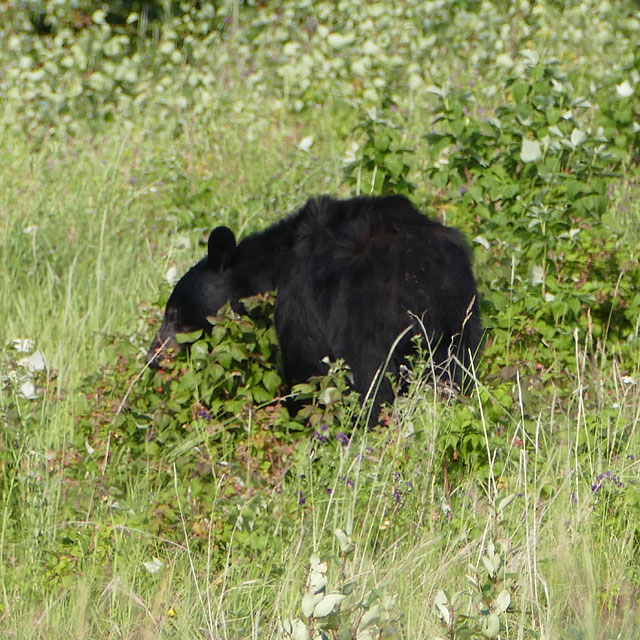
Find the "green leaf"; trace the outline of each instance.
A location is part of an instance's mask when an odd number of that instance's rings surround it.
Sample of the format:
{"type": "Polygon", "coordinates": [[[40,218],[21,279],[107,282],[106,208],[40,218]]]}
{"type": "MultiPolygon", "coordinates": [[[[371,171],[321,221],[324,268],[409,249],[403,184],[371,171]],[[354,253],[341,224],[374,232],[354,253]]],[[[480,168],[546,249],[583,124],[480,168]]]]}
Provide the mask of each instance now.
{"type": "Polygon", "coordinates": [[[434,605],[436,608],[440,617],[447,626],[451,624],[451,614],[449,606],[450,602],[448,597],[445,591],[439,589],[434,600],[434,605]]]}
{"type": "Polygon", "coordinates": [[[263,376],[262,381],[264,388],[272,394],[276,392],[277,388],[281,385],[282,381],[280,377],[277,372],[273,371],[266,371],[263,376]]]}
{"type": "Polygon", "coordinates": [[[233,359],[237,362],[242,362],[246,360],[248,356],[247,348],[243,344],[235,343],[230,343],[229,347],[229,351],[233,359]]]}
{"type": "Polygon", "coordinates": [[[536,162],[542,158],[542,152],[540,143],[538,141],[529,139],[523,137],[520,156],[522,162],[527,163],[536,162]]]}
{"type": "Polygon", "coordinates": [[[465,122],[461,117],[456,119],[452,120],[449,124],[451,131],[456,138],[459,138],[463,132],[465,128],[465,122]]]}
{"type": "Polygon", "coordinates": [[[231,354],[228,349],[227,345],[219,345],[213,350],[212,354],[215,359],[225,370],[229,370],[231,368],[232,358],[231,354]]]}
{"type": "Polygon", "coordinates": [[[564,185],[569,199],[574,200],[579,194],[584,192],[585,188],[586,188],[584,184],[574,179],[571,179],[566,181],[564,185]]]}
{"type": "Polygon", "coordinates": [[[490,614],[482,619],[481,631],[484,636],[488,638],[493,638],[499,635],[500,629],[500,623],[498,615],[494,614],[490,614]]]}
{"type": "Polygon", "coordinates": [[[310,636],[307,628],[303,621],[299,620],[294,620],[293,627],[292,640],[309,640],[310,636]]]}
{"type": "Polygon", "coordinates": [[[523,125],[528,126],[526,123],[531,124],[534,110],[530,103],[524,103],[517,105],[516,114],[518,119],[523,125]]]}
{"type": "Polygon", "coordinates": [[[339,606],[342,601],[347,597],[340,593],[330,593],[322,598],[322,600],[315,605],[313,615],[317,618],[325,617],[332,613],[335,607],[339,606]]]}
{"type": "Polygon", "coordinates": [[[251,395],[254,402],[260,404],[268,402],[272,399],[272,394],[266,390],[260,387],[253,387],[251,390],[251,395]]]}
{"type": "Polygon", "coordinates": [[[337,539],[342,553],[347,553],[354,549],[354,545],[350,537],[345,534],[341,529],[337,528],[333,532],[336,539],[337,539]]]}
{"type": "Polygon", "coordinates": [[[545,113],[547,122],[550,125],[556,125],[562,117],[563,113],[561,109],[554,107],[547,108],[545,113]]]}
{"type": "Polygon", "coordinates": [[[506,612],[511,602],[511,598],[510,594],[507,590],[503,590],[495,599],[492,604],[492,608],[495,614],[499,615],[506,612]]]}
{"type": "Polygon", "coordinates": [[[211,383],[216,383],[225,376],[226,370],[219,364],[213,362],[207,367],[206,372],[208,377],[211,383]]]}
{"type": "Polygon", "coordinates": [[[94,11],[92,15],[92,20],[95,24],[100,25],[105,24],[107,15],[106,11],[102,9],[97,9],[99,10],[94,11]]]}
{"type": "Polygon", "coordinates": [[[220,343],[224,338],[227,334],[227,329],[220,324],[216,324],[211,331],[211,342],[215,345],[220,343]]]}
{"type": "Polygon", "coordinates": [[[186,333],[176,333],[175,337],[176,341],[180,344],[191,344],[197,340],[203,335],[203,331],[200,329],[194,331],[186,333]]]}
{"type": "Polygon", "coordinates": [[[469,188],[468,193],[475,202],[481,201],[483,197],[483,188],[479,185],[474,185],[469,188]]]}
{"type": "Polygon", "coordinates": [[[310,383],[300,383],[292,386],[292,392],[295,394],[306,395],[310,395],[317,389],[314,385],[310,383]]]}
{"type": "Polygon", "coordinates": [[[492,559],[487,556],[482,556],[481,560],[489,577],[493,578],[495,576],[497,568],[495,566],[495,555],[492,559]]]}
{"type": "Polygon", "coordinates": [[[360,621],[360,629],[364,630],[368,626],[372,624],[377,623],[380,617],[380,611],[379,613],[380,605],[376,602],[369,610],[365,612],[360,621]]]}
{"type": "Polygon", "coordinates": [[[207,342],[203,340],[199,340],[193,344],[190,349],[190,356],[193,361],[204,361],[208,360],[209,356],[209,348],[207,342]]]}
{"type": "Polygon", "coordinates": [[[578,128],[575,128],[571,134],[571,145],[575,148],[581,145],[587,138],[587,136],[585,132],[578,128]]]}
{"type": "Polygon", "coordinates": [[[507,506],[515,499],[515,494],[510,494],[506,496],[502,496],[496,500],[495,509],[498,514],[502,513],[507,506]]]}
{"type": "Polygon", "coordinates": [[[325,596],[321,593],[313,594],[306,591],[302,599],[301,608],[303,615],[308,618],[312,616],[316,605],[325,596]]]}
{"type": "Polygon", "coordinates": [[[523,99],[528,93],[530,89],[530,86],[527,82],[519,81],[514,83],[511,87],[512,94],[516,103],[521,103],[523,99]]]}
{"type": "Polygon", "coordinates": [[[512,199],[520,193],[520,185],[517,183],[511,183],[507,184],[503,184],[501,188],[501,194],[502,198],[507,199],[512,199]]]}
{"type": "Polygon", "coordinates": [[[623,125],[627,125],[631,123],[633,119],[633,111],[630,105],[625,106],[617,109],[614,113],[614,118],[617,123],[623,125]]]}
{"type": "Polygon", "coordinates": [[[599,195],[592,194],[583,197],[576,201],[574,205],[577,211],[583,214],[594,213],[598,215],[602,215],[606,211],[607,203],[606,197],[599,195]]]}
{"type": "Polygon", "coordinates": [[[394,179],[396,179],[401,175],[404,168],[404,163],[403,159],[401,155],[396,153],[385,155],[384,161],[384,165],[389,171],[389,172],[394,179]]]}
{"type": "Polygon", "coordinates": [[[389,135],[385,132],[380,132],[375,135],[374,140],[374,144],[375,148],[378,153],[382,154],[386,153],[389,148],[390,144],[390,139],[389,135]]]}

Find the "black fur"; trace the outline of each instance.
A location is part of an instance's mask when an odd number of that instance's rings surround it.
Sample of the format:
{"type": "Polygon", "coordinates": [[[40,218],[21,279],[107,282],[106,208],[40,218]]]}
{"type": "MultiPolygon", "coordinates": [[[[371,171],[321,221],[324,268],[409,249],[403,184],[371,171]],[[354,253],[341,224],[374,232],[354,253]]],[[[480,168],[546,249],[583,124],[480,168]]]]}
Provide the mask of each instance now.
{"type": "MultiPolygon", "coordinates": [[[[482,331],[475,283],[471,268],[470,253],[460,233],[420,214],[404,196],[388,196],[336,200],[326,197],[309,200],[300,210],[263,231],[249,236],[236,245],[232,232],[224,226],[213,230],[209,242],[209,253],[178,282],[168,302],[163,323],[147,355],[150,363],[156,362],[161,345],[177,348],[175,333],[212,328],[205,317],[214,315],[228,300],[237,309],[241,298],[276,288],[275,324],[282,355],[286,382],[291,386],[326,371],[325,356],[332,360],[343,358],[352,369],[355,389],[363,395],[389,356],[393,343],[406,328],[410,327],[391,355],[387,370],[395,374],[412,348],[413,335],[427,336],[435,370],[467,391],[471,384],[465,373],[479,347],[482,331]]],[[[383,381],[378,392],[377,401],[390,401],[394,398],[390,383],[383,381]]]]}

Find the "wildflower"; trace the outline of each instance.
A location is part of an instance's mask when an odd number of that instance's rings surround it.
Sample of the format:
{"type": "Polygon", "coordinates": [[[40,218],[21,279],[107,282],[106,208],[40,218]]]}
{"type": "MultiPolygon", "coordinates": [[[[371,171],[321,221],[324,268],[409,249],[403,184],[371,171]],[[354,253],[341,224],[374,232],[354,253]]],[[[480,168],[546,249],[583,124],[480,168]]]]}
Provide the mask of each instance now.
{"type": "Polygon", "coordinates": [[[618,488],[625,488],[625,483],[619,479],[616,475],[611,473],[611,471],[606,471],[599,474],[594,482],[591,487],[593,493],[598,493],[604,486],[607,481],[618,488]]]}
{"type": "Polygon", "coordinates": [[[344,446],[348,446],[350,441],[350,440],[349,436],[345,433],[341,431],[336,435],[336,438],[341,445],[344,446]]]}

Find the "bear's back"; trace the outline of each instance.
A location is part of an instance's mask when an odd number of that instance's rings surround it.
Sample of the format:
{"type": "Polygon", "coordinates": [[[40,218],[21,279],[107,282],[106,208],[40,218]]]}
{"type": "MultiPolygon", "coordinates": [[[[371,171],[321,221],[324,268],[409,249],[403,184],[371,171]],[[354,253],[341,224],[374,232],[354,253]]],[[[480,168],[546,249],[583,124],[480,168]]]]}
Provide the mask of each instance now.
{"type": "Polygon", "coordinates": [[[425,229],[429,227],[441,226],[416,210],[406,198],[401,196],[371,197],[362,196],[346,200],[336,200],[325,196],[310,200],[306,204],[296,215],[296,252],[303,257],[328,247],[344,250],[351,246],[354,255],[358,255],[375,236],[396,234],[404,230],[415,235],[416,227],[425,229]]]}
{"type": "Polygon", "coordinates": [[[427,277],[433,278],[469,280],[468,286],[475,287],[470,269],[470,254],[462,235],[457,231],[429,218],[421,213],[404,196],[370,197],[363,196],[347,200],[337,200],[325,197],[310,200],[295,216],[294,260],[298,265],[313,263],[313,271],[338,271],[346,267],[365,274],[396,272],[422,273],[427,277]]]}

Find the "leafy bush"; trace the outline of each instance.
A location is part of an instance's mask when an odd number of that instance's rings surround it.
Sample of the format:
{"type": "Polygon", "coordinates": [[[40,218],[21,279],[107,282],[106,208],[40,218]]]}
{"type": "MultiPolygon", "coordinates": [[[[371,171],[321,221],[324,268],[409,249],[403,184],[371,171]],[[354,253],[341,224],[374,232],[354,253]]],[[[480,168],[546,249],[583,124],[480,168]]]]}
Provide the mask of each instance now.
{"type": "Polygon", "coordinates": [[[0,108],[3,239],[0,250],[5,339],[0,348],[0,620],[10,638],[28,628],[32,637],[158,637],[410,637],[565,636],[634,635],[638,618],[638,290],[638,11],[634,2],[458,2],[231,2],[108,3],[79,2],[0,2],[0,108]],[[214,220],[244,234],[319,192],[405,192],[429,214],[462,229],[473,245],[487,337],[472,398],[454,398],[429,384],[424,358],[405,374],[410,390],[384,415],[388,428],[361,430],[366,411],[348,391],[349,371],[335,362],[330,374],[295,389],[308,402],[293,420],[283,402],[269,302],[263,301],[245,318],[223,313],[214,332],[160,372],[145,370],[143,351],[159,311],[140,301],[157,289],[163,271],[192,262],[191,244],[214,220]],[[323,590],[311,589],[311,574],[327,577],[323,590]]]}
{"type": "MultiPolygon", "coordinates": [[[[458,640],[469,638],[495,638],[512,633],[527,634],[523,637],[536,637],[536,632],[525,622],[526,618],[521,611],[514,610],[513,599],[516,594],[515,581],[517,575],[509,565],[510,556],[516,556],[506,539],[494,540],[490,538],[483,545],[481,557],[475,565],[470,564],[465,568],[467,589],[453,593],[443,590],[439,590],[434,600],[434,606],[449,639],[458,640]]],[[[490,516],[491,535],[499,535],[505,522],[504,511],[513,500],[513,494],[495,498],[494,511],[490,516]]]]}
{"type": "Polygon", "coordinates": [[[394,640],[402,637],[402,616],[397,610],[395,599],[375,589],[362,593],[357,582],[348,579],[355,570],[354,547],[353,539],[338,527],[333,533],[339,545],[340,557],[335,559],[338,564],[338,578],[335,584],[330,584],[328,577],[328,562],[323,561],[315,554],[310,557],[309,570],[300,607],[304,618],[284,619],[279,622],[279,635],[284,640],[297,640],[310,637],[327,638],[333,636],[363,640],[370,640],[377,636],[394,640]]]}
{"type": "MultiPolygon", "coordinates": [[[[634,338],[640,299],[637,294],[640,272],[634,250],[621,244],[619,234],[601,230],[610,192],[609,180],[620,168],[620,156],[609,151],[611,140],[589,124],[595,107],[583,98],[575,99],[570,79],[539,59],[536,53],[525,51],[524,75],[507,77],[505,84],[506,102],[491,113],[477,107],[469,93],[441,90],[432,133],[427,134],[432,165],[427,174],[439,187],[457,191],[459,205],[476,216],[477,243],[488,249],[478,271],[484,278],[483,312],[496,339],[519,345],[519,353],[540,341],[566,353],[563,361],[570,363],[575,327],[579,327],[578,341],[588,338],[613,343],[634,338]],[[488,266],[491,280],[487,281],[484,266],[488,266]]],[[[546,357],[541,353],[537,356],[546,367],[553,357],[551,350],[546,357]]]]}
{"type": "MultiPolygon", "coordinates": [[[[402,147],[402,126],[393,124],[377,115],[376,110],[372,109],[368,115],[355,126],[353,133],[362,140],[357,149],[357,155],[344,169],[346,181],[356,194],[365,193],[369,195],[382,195],[397,194],[410,195],[415,188],[408,178],[410,166],[406,156],[414,151],[402,147]]],[[[387,110],[394,105],[383,105],[387,110]]]]}
{"type": "MultiPolygon", "coordinates": [[[[149,484],[155,486],[154,502],[134,507],[135,516],[126,522],[181,537],[183,531],[178,525],[181,512],[192,524],[196,538],[206,541],[212,499],[222,498],[218,537],[220,546],[231,536],[241,514],[245,524],[252,519],[252,498],[256,487],[280,482],[293,448],[292,442],[284,435],[304,429],[301,424],[291,421],[275,397],[282,383],[276,369],[275,336],[269,317],[273,302],[272,298],[263,297],[245,301],[253,317],[239,317],[228,308],[223,310],[210,336],[204,336],[192,345],[188,354],[165,364],[165,369],[140,373],[139,358],[122,354],[116,368],[87,383],[87,413],[81,416],[76,426],[75,445],[82,463],[73,475],[86,473],[105,486],[106,504],[119,513],[114,501],[123,501],[132,508],[135,498],[127,491],[132,477],[146,477],[149,484]],[[122,390],[122,380],[128,380],[128,390],[116,403],[109,392],[110,388],[122,390]],[[235,477],[245,477],[245,486],[236,485],[235,477]]],[[[259,545],[257,530],[254,542],[259,545]]]]}

